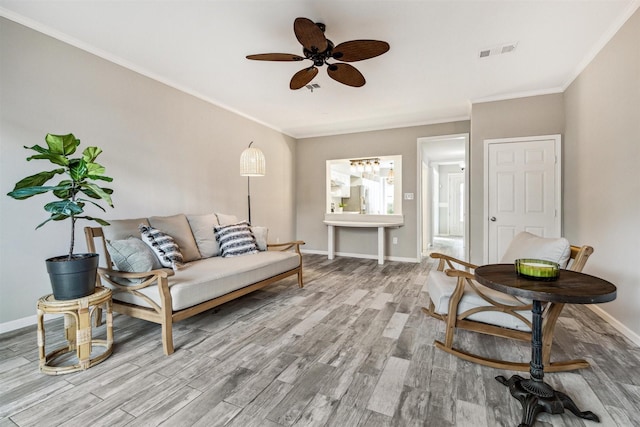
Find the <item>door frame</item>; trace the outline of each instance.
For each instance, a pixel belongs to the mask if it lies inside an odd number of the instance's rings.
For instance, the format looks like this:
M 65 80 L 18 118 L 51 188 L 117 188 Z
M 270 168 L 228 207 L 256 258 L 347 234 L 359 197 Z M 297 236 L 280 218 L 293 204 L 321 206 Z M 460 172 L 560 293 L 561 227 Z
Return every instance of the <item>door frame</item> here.
M 417 140 L 417 193 L 416 197 L 417 213 L 417 258 L 418 262 L 422 261 L 423 257 L 422 251 L 423 241 L 423 228 L 422 226 L 424 213 L 423 206 L 423 163 L 422 145 L 430 141 L 434 141 L 457 138 L 464 138 L 464 160 L 465 166 L 464 170 L 465 196 L 464 215 L 465 219 L 463 240 L 464 244 L 464 256 L 468 261 L 470 252 L 470 244 L 469 240 L 470 234 L 470 208 L 469 204 L 470 198 L 469 184 L 470 176 L 470 163 L 469 159 L 470 153 L 470 133 L 460 133 L 425 137 L 419 137 Z
M 464 171 L 458 173 L 448 173 L 448 181 L 447 185 L 448 189 L 448 207 L 447 230 L 449 235 L 452 235 L 452 201 L 452 193 L 456 195 L 460 196 L 460 192 L 451 185 L 454 177 L 459 183 L 459 179 L 462 178 L 462 182 L 464 185 Z M 464 218 L 464 202 L 462 212 L 458 209 L 458 214 L 462 213 Z M 465 191 L 463 186 L 462 198 L 467 192 Z M 461 233 L 464 234 L 464 226 Z
M 489 147 L 490 144 L 511 143 L 525 142 L 541 140 L 554 140 L 555 152 L 555 173 L 557 178 L 555 184 L 555 199 L 556 213 L 555 220 L 556 226 L 562 236 L 563 232 L 562 223 L 562 219 L 563 215 L 562 208 L 562 141 L 560 134 L 553 134 L 537 136 L 509 138 L 487 139 L 484 140 L 483 165 L 483 195 L 483 215 L 484 219 L 483 234 L 483 263 L 488 264 L 489 238 Z

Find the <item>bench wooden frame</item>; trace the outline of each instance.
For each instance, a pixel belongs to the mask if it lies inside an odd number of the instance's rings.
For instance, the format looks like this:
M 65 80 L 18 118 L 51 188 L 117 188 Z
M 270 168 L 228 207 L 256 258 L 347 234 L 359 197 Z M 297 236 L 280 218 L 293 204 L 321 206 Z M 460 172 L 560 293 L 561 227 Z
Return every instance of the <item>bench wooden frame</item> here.
M 142 299 L 152 307 L 146 307 L 113 299 L 113 311 L 133 317 L 157 323 L 162 326 L 162 337 L 163 351 L 167 356 L 174 352 L 172 328 L 173 323 L 190 317 L 257 290 L 297 273 L 299 288 L 303 287 L 302 255 L 299 246 L 304 244 L 303 240 L 284 243 L 267 245 L 267 250 L 294 250 L 299 258 L 299 266 L 290 270 L 193 306 L 177 311 L 172 311 L 172 299 L 168 284 L 168 278 L 174 275 L 173 270 L 168 268 L 159 269 L 141 273 L 129 273 L 102 267 L 98 268 L 97 286 L 104 286 L 101 281 L 108 283 L 114 295 L 118 293 L 129 293 Z M 101 227 L 85 227 L 85 236 L 89 252 L 96 252 L 95 238 L 100 239 L 102 250 L 106 259 L 106 265 L 111 266 L 112 262 L 107 249 L 105 236 Z M 138 290 L 152 286 L 158 286 L 161 306 Z M 124 285 L 117 283 L 113 280 L 118 278 L 129 279 L 146 279 L 141 284 Z
M 516 362 L 489 358 L 453 347 L 456 329 L 462 329 L 505 338 L 527 341 L 531 341 L 531 332 L 521 331 L 474 321 L 467 318 L 472 314 L 485 311 L 494 311 L 506 313 L 519 319 L 531 328 L 531 323 L 516 311 L 531 310 L 531 304 L 514 305 L 514 306 L 499 303 L 482 293 L 482 286 L 475 281 L 473 271 L 476 265 L 440 253 L 432 253 L 430 257 L 439 260 L 437 270 L 443 272 L 448 276 L 457 278 L 456 288 L 450 298 L 447 314 L 437 314 L 432 300 L 429 307 L 422 307 L 424 313 L 434 318 L 444 321 L 446 325 L 444 342 L 436 340 L 433 344 L 438 348 L 465 360 L 483 365 L 501 369 L 528 372 L 530 368 L 529 362 Z M 546 303 L 543 314 L 543 363 L 545 367 L 545 372 L 556 372 L 573 370 L 589 367 L 589 363 L 582 359 L 554 362 L 550 361 L 555 326 L 563 308 L 564 303 Z M 593 251 L 591 246 L 576 247 L 572 245 L 568 269 L 580 272 Z M 487 302 L 486 306 L 473 308 L 464 312 L 459 312 L 458 305 L 466 289 L 470 289 Z M 458 315 L 448 315 L 455 312 Z

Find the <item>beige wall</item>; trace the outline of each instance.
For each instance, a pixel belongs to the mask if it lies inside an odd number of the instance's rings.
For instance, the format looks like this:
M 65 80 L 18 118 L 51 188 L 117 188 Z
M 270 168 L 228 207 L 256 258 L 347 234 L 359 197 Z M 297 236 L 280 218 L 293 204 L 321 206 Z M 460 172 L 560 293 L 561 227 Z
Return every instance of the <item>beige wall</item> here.
M 565 149 L 565 195 L 564 199 L 565 233 L 570 240 L 592 245 L 595 250 L 584 271 L 609 280 L 618 287 L 618 297 L 614 302 L 598 305 L 636 334 L 640 335 L 640 196 L 640 9 L 629 20 L 565 92 L 566 114 Z
M 403 200 L 402 210 L 405 220 L 404 227 L 387 230 L 385 255 L 397 258 L 417 259 L 417 138 L 424 137 L 465 133 L 469 133 L 469 121 L 461 121 L 452 123 L 438 124 L 396 129 L 303 139 L 299 140 L 296 152 L 297 173 L 297 223 L 298 237 L 306 242 L 304 249 L 314 251 L 327 251 L 327 228 L 323 223 L 325 208 L 326 181 L 325 174 L 327 160 L 335 159 L 390 155 L 402 155 L 402 173 L 403 193 L 414 193 L 414 200 Z M 336 250 L 340 252 L 372 256 L 377 254 L 377 231 L 373 229 L 340 229 L 336 236 Z M 391 244 L 393 236 L 398 238 L 398 245 Z
M 19 179 L 41 170 L 54 169 L 47 161 L 25 162 L 29 152 L 21 147 L 43 144 L 45 133 L 74 133 L 82 142 L 81 147 L 96 145 L 105 149 L 99 160 L 107 169 L 107 174 L 115 179 L 113 183 L 115 208 L 102 215 L 107 219 L 187 213 L 227 212 L 246 218 L 246 178 L 239 177 L 239 156 L 250 141 L 264 152 L 267 160 L 267 176 L 252 179 L 252 217 L 254 224 L 269 226 L 271 239 L 283 241 L 295 238 L 294 173 L 295 141 L 275 131 L 97 57 L 0 17 L 0 94 L 2 115 L 0 125 L 0 188 L 3 198 L 0 205 L 0 325 L 35 315 L 35 303 L 40 296 L 51 292 L 43 259 L 64 253 L 67 247 L 68 227 L 67 223 L 52 223 L 35 232 L 34 227 L 48 217 L 42 208 L 50 196 L 40 196 L 24 201 L 16 201 L 5 196 Z M 81 232 L 77 250 L 86 250 Z
M 483 262 L 484 242 L 484 176 L 484 140 L 488 139 L 557 134 L 562 134 L 564 130 L 564 107 L 562 94 L 546 95 L 491 102 L 473 104 L 471 120 L 470 170 L 470 258 L 473 263 L 479 264 Z

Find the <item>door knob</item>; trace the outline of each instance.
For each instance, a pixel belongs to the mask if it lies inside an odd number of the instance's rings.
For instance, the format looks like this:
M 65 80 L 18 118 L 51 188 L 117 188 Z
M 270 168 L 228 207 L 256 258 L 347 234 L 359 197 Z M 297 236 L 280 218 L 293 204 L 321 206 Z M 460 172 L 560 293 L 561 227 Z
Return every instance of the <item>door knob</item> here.
M 493 215 L 490 219 L 490 221 L 495 222 L 496 221 L 496 217 L 494 216 Z

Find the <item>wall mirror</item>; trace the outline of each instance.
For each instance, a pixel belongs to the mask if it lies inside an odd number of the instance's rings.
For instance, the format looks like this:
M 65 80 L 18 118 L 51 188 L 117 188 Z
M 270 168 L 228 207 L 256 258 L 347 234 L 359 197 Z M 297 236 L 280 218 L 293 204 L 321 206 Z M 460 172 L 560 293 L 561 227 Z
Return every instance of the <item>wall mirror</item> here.
M 402 215 L 402 156 L 398 155 L 391 156 L 367 156 L 344 159 L 328 160 L 326 167 L 326 213 L 339 213 L 353 215 Z

